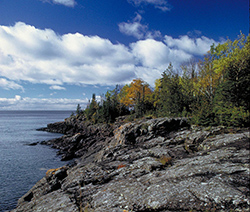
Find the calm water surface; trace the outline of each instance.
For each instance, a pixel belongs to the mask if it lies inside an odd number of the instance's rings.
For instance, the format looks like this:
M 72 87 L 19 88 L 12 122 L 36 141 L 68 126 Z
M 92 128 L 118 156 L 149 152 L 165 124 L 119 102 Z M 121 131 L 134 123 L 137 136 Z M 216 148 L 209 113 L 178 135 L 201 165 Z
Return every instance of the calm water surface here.
M 56 154 L 56 150 L 44 145 L 29 146 L 29 144 L 40 141 L 47 140 L 62 136 L 59 134 L 49 133 L 40 131 L 36 131 L 37 128 L 46 127 L 47 124 L 59 121 L 63 121 L 65 118 L 70 116 L 71 112 L 69 111 L 0 111 L 0 212 L 1 212 L 15 208 L 18 199 L 26 193 L 40 179 L 45 176 L 47 169 L 59 167 L 65 165 Z

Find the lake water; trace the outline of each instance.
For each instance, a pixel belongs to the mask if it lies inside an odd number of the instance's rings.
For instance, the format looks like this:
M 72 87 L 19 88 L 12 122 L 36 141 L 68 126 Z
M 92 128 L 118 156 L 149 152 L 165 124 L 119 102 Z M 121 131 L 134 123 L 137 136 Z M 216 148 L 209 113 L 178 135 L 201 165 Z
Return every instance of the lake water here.
M 37 128 L 46 127 L 47 124 L 63 120 L 71 115 L 71 111 L 0 111 L 0 212 L 1 212 L 15 208 L 18 199 L 22 196 L 39 180 L 43 177 L 48 169 L 55 168 L 65 165 L 67 162 L 62 162 L 56 154 L 56 150 L 44 145 L 31 146 L 27 145 L 36 142 L 51 139 L 62 136 L 58 134 L 39 131 L 36 131 Z

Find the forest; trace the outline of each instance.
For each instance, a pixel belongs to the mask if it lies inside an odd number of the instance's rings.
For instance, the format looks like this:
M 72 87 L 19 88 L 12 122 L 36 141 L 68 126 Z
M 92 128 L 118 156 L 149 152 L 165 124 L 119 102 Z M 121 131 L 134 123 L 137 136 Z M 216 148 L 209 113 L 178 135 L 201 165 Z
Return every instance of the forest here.
M 104 95 L 102 95 L 101 101 L 97 101 L 95 93 L 85 110 L 81 110 L 80 104 L 77 107 L 76 116 L 83 115 L 86 119 L 92 123 L 112 123 L 120 116 L 126 116 L 128 121 L 144 117 L 188 117 L 192 124 L 203 126 L 216 126 L 221 125 L 229 127 L 247 127 L 250 123 L 249 119 L 250 81 L 250 35 L 240 34 L 237 39 L 233 41 L 229 40 L 216 46 L 212 45 L 209 52 L 203 58 L 198 61 L 194 60 L 182 65 L 178 70 L 170 64 L 162 74 L 161 78 L 156 80 L 154 88 L 150 87 L 149 84 L 141 79 L 135 79 L 129 84 L 122 86 L 117 85 L 114 90 L 110 90 Z

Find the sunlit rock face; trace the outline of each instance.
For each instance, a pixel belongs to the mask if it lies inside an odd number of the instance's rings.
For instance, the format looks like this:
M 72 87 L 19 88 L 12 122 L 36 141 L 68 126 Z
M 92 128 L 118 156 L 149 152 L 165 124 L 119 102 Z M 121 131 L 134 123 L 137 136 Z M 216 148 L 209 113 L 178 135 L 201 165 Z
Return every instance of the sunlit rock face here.
M 45 177 L 38 182 L 28 193 L 19 200 L 17 208 L 12 212 L 23 211 L 107 211 L 115 212 L 134 211 L 222 211 L 248 211 L 250 207 L 249 192 L 250 173 L 249 168 L 249 134 L 247 129 L 233 129 L 229 130 L 221 127 L 201 128 L 190 126 L 186 119 L 178 118 L 174 119 L 160 118 L 127 123 L 117 122 L 112 125 L 89 125 L 83 120 L 71 119 L 59 124 L 51 125 L 47 128 L 55 129 L 57 125 L 58 131 L 63 130 L 66 135 L 58 139 L 52 140 L 46 143 L 58 149 L 64 160 L 76 158 L 75 164 L 48 171 Z

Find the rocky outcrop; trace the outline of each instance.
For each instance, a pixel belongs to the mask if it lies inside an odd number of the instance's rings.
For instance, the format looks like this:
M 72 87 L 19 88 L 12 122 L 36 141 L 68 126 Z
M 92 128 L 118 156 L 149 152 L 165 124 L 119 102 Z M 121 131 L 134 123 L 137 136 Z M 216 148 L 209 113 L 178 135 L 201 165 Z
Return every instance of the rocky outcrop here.
M 176 211 L 250 211 L 250 200 L 249 179 L 250 169 L 249 164 L 250 160 L 249 133 L 247 129 L 225 129 L 221 127 L 207 128 L 190 127 L 185 119 L 174 119 L 160 118 L 128 123 L 117 123 L 113 125 L 101 125 L 93 126 L 82 123 L 78 125 L 72 125 L 65 131 L 66 135 L 59 139 L 55 139 L 45 143 L 59 149 L 61 156 L 71 155 L 69 158 L 77 157 L 75 165 L 67 166 L 53 170 L 49 170 L 44 178 L 39 181 L 26 195 L 19 200 L 17 208 L 12 212 L 25 211 L 67 211 L 124 212 L 129 211 L 136 212 L 159 211 L 163 212 Z
M 78 158 L 84 155 L 96 152 L 103 148 L 106 139 L 113 136 L 113 126 L 107 124 L 95 125 L 87 125 L 86 123 L 82 122 L 72 125 L 67 123 L 57 123 L 48 125 L 48 130 L 45 131 L 52 131 L 62 133 L 57 127 L 63 125 L 63 129 L 67 129 L 67 131 L 64 131 L 64 136 L 52 140 L 46 141 L 41 142 L 41 144 L 51 145 L 50 146 L 59 150 L 57 154 L 61 155 L 62 160 L 70 160 L 74 158 Z

